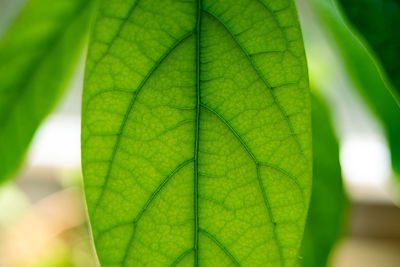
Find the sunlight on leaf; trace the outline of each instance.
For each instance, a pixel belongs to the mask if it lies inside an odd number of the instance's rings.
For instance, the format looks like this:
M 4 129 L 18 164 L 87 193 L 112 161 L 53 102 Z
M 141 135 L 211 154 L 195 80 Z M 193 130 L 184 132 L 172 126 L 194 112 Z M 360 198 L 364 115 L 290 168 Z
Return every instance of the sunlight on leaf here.
M 296 266 L 311 190 L 311 143 L 309 90 L 303 43 L 293 0 L 201 1 L 141 0 L 133 1 L 109 0 L 102 2 L 89 47 L 85 78 L 82 121 L 82 158 L 86 197 L 93 235 L 100 263 L 107 266 Z

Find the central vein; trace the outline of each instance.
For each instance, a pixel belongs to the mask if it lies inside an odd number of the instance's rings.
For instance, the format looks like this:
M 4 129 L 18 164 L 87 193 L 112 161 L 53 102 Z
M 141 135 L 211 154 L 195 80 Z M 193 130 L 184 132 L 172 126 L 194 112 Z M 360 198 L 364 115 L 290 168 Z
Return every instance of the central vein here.
M 194 258 L 195 266 L 198 267 L 198 235 L 199 231 L 198 222 L 198 158 L 199 136 L 199 132 L 200 110 L 200 34 L 201 14 L 201 10 L 202 0 L 197 0 L 197 10 L 196 33 L 196 108 L 195 131 L 195 137 L 194 160 Z

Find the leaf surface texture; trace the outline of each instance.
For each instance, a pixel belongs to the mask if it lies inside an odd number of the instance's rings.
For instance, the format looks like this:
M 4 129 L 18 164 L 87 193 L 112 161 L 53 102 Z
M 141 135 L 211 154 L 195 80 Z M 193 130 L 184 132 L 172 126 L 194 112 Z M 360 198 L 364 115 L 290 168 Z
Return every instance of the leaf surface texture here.
M 296 265 L 311 189 L 311 144 L 309 91 L 303 44 L 295 7 L 293 1 L 252 0 L 240 1 L 113 0 L 102 2 L 90 42 L 85 77 L 82 122 L 82 158 L 86 197 L 92 230 L 99 260 L 103 266 L 292 266 Z

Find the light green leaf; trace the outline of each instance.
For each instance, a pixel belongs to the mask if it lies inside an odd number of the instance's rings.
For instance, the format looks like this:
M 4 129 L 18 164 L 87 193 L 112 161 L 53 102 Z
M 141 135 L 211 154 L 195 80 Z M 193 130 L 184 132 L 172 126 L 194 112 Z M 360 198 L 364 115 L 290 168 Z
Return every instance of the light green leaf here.
M 76 62 L 81 53 L 87 32 L 92 0 L 86 0 L 31 0 L 26 4 L 15 22 L 0 42 L 0 176 L 0 182 L 10 175 L 19 165 L 37 127 L 54 105 L 64 88 Z
M 340 0 L 338 1 L 342 6 L 344 12 L 355 27 L 365 38 L 378 56 L 393 84 L 400 94 L 400 36 L 398 33 L 400 26 L 400 1 L 396 0 Z
M 397 93 L 391 90 L 389 86 L 385 81 L 384 75 L 365 46 L 350 30 L 347 26 L 332 0 L 308 0 L 315 12 L 321 20 L 323 25 L 339 49 L 349 75 L 356 88 L 365 101 L 383 124 L 386 131 L 391 151 L 391 158 L 393 169 L 400 175 L 400 109 L 397 101 L 400 99 Z
M 82 159 L 87 203 L 94 240 L 100 263 L 105 266 L 294 266 L 297 261 L 311 190 L 311 141 L 309 92 L 304 50 L 295 7 L 293 1 L 273 0 L 220 1 L 210 0 L 199 1 L 153 0 L 103 0 L 96 23 L 88 53 L 83 100 L 82 129 Z
M 331 251 L 343 233 L 346 216 L 347 201 L 343 186 L 339 157 L 339 147 L 331 123 L 330 115 L 323 99 L 314 93 L 312 96 L 312 119 L 313 151 L 313 180 L 311 201 L 301 250 L 301 266 L 308 267 L 320 267 L 327 266 L 328 261 Z

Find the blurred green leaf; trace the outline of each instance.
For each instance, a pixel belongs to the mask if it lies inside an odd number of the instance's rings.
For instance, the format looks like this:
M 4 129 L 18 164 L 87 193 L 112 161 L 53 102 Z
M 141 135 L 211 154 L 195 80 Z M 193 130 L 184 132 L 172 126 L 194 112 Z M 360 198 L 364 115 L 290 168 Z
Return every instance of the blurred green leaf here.
M 315 13 L 323 23 L 321 24 L 334 41 L 340 51 L 348 73 L 358 91 L 363 98 L 382 123 L 385 129 L 390 146 L 392 165 L 397 174 L 400 174 L 400 109 L 397 101 L 399 98 L 396 92 L 392 91 L 388 84 L 385 81 L 384 75 L 363 43 L 352 33 L 343 20 L 341 15 L 332 1 L 333 0 L 308 0 Z
M 0 39 L 2 38 L 4 33 L 6 32 L 10 25 L 18 14 L 21 9 L 26 2 L 26 0 L 3 0 L 1 1 L 0 2 Z
M 378 56 L 393 84 L 397 89 L 400 92 L 400 14 L 400 0 L 338 0 L 342 6 L 344 12 L 355 27 L 365 38 Z
M 86 196 L 94 240 L 100 261 L 105 266 L 295 266 L 301 242 L 311 190 L 311 148 L 310 107 L 307 70 L 301 33 L 293 0 L 197 0 L 187 1 L 165 0 L 136 1 L 103 0 L 88 53 L 83 100 L 82 127 L 82 159 Z
M 343 229 L 347 203 L 342 181 L 338 144 L 331 123 L 330 115 L 324 102 L 318 95 L 312 94 L 312 117 L 313 151 L 313 181 L 311 201 L 301 251 L 301 266 L 308 267 L 322 267 L 327 265 L 328 258 L 332 249 L 343 233 Z
M 15 22 L 0 42 L 0 177 L 0 182 L 5 180 L 19 165 L 35 131 L 43 119 L 50 111 L 65 88 L 74 67 L 82 51 L 83 45 L 86 38 L 93 0 L 31 0 L 24 7 Z

